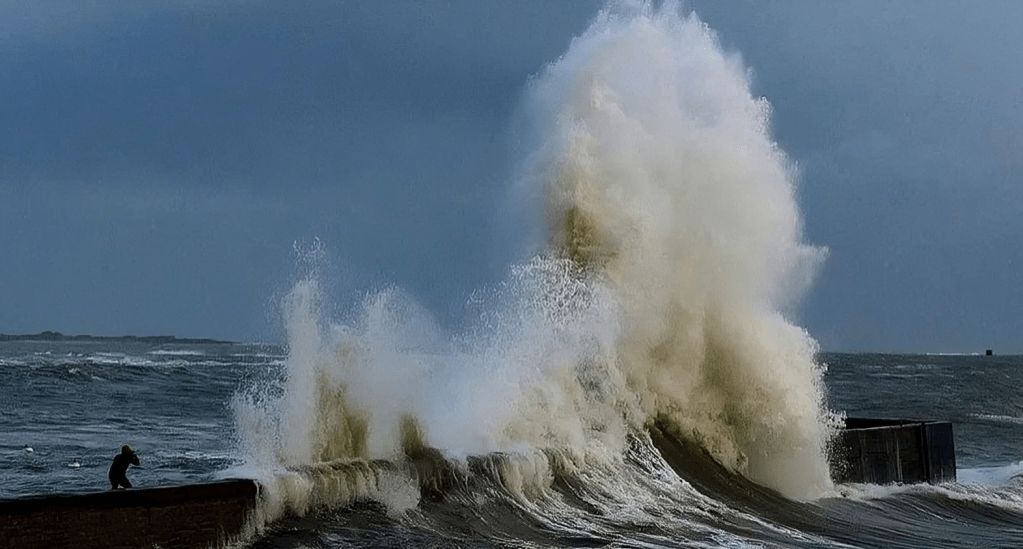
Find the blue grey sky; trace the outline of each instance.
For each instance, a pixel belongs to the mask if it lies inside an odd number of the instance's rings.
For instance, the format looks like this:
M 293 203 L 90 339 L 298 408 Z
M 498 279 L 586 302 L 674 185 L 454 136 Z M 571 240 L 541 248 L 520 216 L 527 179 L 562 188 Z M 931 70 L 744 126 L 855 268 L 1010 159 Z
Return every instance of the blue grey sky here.
M 302 269 L 293 245 L 320 239 L 326 252 L 324 279 L 338 315 L 368 291 L 393 284 L 407 289 L 450 326 L 456 324 L 470 291 L 498 279 L 515 256 L 515 236 L 500 221 L 515 163 L 514 117 L 528 78 L 561 54 L 601 7 L 600 2 L 309 2 L 298 5 L 263 2 L 25 2 L 0 0 L 0 331 L 203 336 L 244 340 L 277 340 L 281 331 L 275 304 Z M 829 350 L 973 351 L 985 348 L 1023 353 L 1023 180 L 1023 39 L 1023 2 L 687 2 L 751 68 L 755 92 L 772 101 L 776 139 L 799 167 L 799 196 L 809 241 L 830 248 L 830 254 L 797 319 Z

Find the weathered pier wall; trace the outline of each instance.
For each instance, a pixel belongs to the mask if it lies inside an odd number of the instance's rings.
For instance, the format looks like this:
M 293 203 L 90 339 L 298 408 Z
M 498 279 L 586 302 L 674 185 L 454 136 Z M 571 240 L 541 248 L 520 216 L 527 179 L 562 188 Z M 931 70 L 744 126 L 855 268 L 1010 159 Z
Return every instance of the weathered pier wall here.
M 0 548 L 138 548 L 151 547 L 172 548 L 215 547 L 238 535 L 256 504 L 259 488 L 253 480 L 238 479 L 190 485 L 110 491 L 94 493 L 46 495 L 0 500 Z
M 933 483 L 956 481 L 956 462 L 952 426 L 950 422 L 888 419 L 847 418 L 846 427 L 840 434 L 832 451 L 832 466 L 833 476 L 836 481 L 879 484 L 928 482 Z

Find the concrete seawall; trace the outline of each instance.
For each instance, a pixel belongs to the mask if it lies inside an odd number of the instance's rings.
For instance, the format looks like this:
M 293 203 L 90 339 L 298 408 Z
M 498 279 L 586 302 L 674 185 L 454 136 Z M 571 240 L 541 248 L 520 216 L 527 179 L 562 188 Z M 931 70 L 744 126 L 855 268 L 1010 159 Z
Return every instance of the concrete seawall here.
M 81 494 L 60 494 L 0 500 L 0 548 L 138 548 L 142 547 L 183 548 L 217 546 L 240 533 L 257 500 L 259 486 L 252 480 L 239 479 L 191 485 L 111 491 Z
M 846 427 L 836 440 L 832 458 L 832 476 L 837 481 L 879 484 L 924 482 L 935 483 L 956 481 L 956 460 L 952 424 L 944 421 L 928 421 L 896 419 L 846 418 Z

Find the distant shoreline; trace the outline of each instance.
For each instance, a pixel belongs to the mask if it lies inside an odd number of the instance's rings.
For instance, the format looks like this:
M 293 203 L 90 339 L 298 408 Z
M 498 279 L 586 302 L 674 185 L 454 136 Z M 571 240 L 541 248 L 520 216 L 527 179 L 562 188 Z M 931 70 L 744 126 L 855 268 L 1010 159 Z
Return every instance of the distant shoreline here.
M 237 342 L 204 338 L 179 338 L 175 336 L 137 336 L 131 335 L 119 336 L 67 335 L 54 331 L 45 331 L 34 334 L 0 334 L 0 342 L 19 341 L 120 341 L 156 344 L 237 344 Z

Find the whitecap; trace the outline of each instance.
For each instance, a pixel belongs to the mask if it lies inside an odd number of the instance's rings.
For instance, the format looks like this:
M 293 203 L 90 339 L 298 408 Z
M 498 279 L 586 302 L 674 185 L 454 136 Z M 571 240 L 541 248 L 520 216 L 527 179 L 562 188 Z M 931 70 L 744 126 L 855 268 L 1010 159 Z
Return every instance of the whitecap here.
M 969 417 L 979 420 L 989 422 L 1015 424 L 1023 425 L 1023 417 L 1012 416 L 992 414 L 969 414 Z
M 178 349 L 158 349 L 149 352 L 150 355 L 167 356 L 205 356 L 206 353 L 198 350 Z

